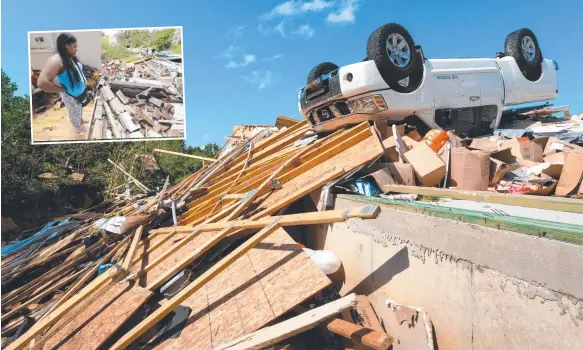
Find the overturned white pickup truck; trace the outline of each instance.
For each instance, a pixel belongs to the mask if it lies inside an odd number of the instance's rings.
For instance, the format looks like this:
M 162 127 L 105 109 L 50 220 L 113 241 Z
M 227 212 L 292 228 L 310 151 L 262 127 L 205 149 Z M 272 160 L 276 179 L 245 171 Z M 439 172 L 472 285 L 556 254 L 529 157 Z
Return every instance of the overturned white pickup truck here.
M 369 120 L 385 120 L 392 122 L 412 124 L 421 129 L 435 128 L 454 129 L 460 134 L 477 135 L 498 127 L 505 106 L 554 99 L 557 95 L 557 62 L 543 58 L 534 33 L 528 29 L 520 29 L 508 35 L 505 42 L 505 52 L 491 58 L 425 59 L 421 47 L 416 46 L 410 34 L 401 25 L 390 23 L 372 33 L 367 43 L 367 57 L 364 61 L 341 67 L 329 62 L 319 64 L 309 73 L 307 84 L 299 93 L 299 110 L 317 132 L 332 131 L 342 126 Z

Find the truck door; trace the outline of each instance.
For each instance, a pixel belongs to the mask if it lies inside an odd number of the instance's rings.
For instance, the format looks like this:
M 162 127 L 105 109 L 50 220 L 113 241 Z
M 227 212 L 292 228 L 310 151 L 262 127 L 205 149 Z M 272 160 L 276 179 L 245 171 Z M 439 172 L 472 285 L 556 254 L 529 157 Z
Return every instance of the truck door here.
M 476 69 L 476 62 L 472 59 L 437 59 L 431 61 L 433 67 L 432 71 L 435 81 L 434 93 L 435 109 L 452 109 L 472 107 L 480 105 L 480 97 L 481 91 L 479 75 Z

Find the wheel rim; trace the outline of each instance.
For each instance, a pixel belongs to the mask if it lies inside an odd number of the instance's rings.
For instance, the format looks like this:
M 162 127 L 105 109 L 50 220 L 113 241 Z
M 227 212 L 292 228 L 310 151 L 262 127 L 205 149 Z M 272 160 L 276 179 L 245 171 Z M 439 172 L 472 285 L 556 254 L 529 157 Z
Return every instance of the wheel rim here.
M 522 40 L 522 44 L 521 42 L 523 56 L 529 61 L 533 61 L 535 59 L 536 53 L 536 47 L 533 39 L 529 36 L 525 36 Z
M 397 33 L 393 33 L 388 36 L 386 44 L 387 55 L 389 56 L 391 63 L 400 68 L 406 67 L 410 62 L 411 58 L 411 54 L 409 44 L 405 38 L 401 35 Z

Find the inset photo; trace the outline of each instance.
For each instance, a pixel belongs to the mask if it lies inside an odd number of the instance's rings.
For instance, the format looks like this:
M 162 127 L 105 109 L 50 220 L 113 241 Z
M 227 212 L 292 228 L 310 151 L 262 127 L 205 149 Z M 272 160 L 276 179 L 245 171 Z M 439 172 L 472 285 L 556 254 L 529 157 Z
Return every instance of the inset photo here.
M 29 32 L 31 79 L 31 131 L 33 144 L 73 142 L 126 141 L 152 139 L 185 139 L 185 115 L 182 53 L 182 27 L 177 27 L 134 28 L 45 32 Z

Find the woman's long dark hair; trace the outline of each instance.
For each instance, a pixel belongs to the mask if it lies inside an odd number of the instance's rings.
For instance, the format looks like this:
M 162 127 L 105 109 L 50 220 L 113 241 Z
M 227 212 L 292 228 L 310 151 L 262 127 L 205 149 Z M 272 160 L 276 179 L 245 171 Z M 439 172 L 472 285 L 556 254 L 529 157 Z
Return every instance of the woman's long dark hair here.
M 57 38 L 57 50 L 69 79 L 75 85 L 79 84 L 81 80 L 78 64 L 78 59 L 74 56 L 70 56 L 67 50 L 67 45 L 76 43 L 77 39 L 71 34 L 67 33 L 61 33 Z

